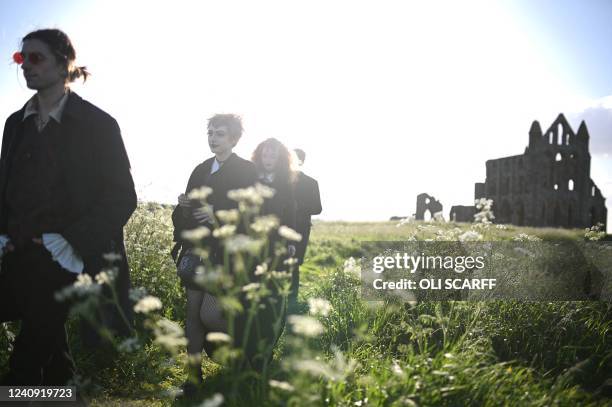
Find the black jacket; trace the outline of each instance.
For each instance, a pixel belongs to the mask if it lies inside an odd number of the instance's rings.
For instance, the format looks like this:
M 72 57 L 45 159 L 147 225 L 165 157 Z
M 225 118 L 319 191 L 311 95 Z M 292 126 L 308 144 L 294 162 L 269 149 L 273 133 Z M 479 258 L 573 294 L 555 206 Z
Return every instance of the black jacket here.
M 66 104 L 62 116 L 59 148 L 61 152 L 59 165 L 65 181 L 67 195 L 65 212 L 68 220 L 66 230 L 59 231 L 83 259 L 86 273 L 94 276 L 109 265 L 101 256 L 112 251 L 123 257 L 118 264 L 119 272 L 117 286 L 120 302 L 129 319 L 133 311 L 128 296 L 130 285 L 129 271 L 123 239 L 123 228 L 138 204 L 130 169 L 130 165 L 116 119 L 71 91 Z M 23 122 L 24 107 L 7 118 L 4 130 L 0 160 L 0 234 L 6 233 L 7 215 L 5 204 L 5 194 L 11 159 L 20 138 Z M 104 320 L 113 327 L 123 329 L 117 315 L 104 315 Z
M 205 186 L 212 188 L 213 192 L 207 199 L 208 203 L 212 205 L 214 211 L 239 208 L 237 202 L 227 198 L 228 191 L 242 188 L 246 188 L 255 184 L 257 176 L 254 164 L 233 153 L 214 174 L 210 174 L 215 158 L 211 157 L 196 167 L 190 177 L 185 191 L 186 195 L 193 190 Z M 191 214 L 185 215 L 182 207 L 178 206 L 173 210 L 172 219 L 174 226 L 174 241 L 184 247 L 191 247 L 190 242 L 184 240 L 181 235 L 184 230 L 194 229 L 201 226 Z M 205 245 L 211 249 L 211 259 L 215 264 L 219 264 L 223 258 L 222 250 L 217 239 L 210 236 L 206 238 Z
M 296 231 L 302 235 L 302 239 L 297 245 L 296 257 L 298 258 L 300 264 L 302 264 L 309 239 L 311 224 L 311 216 L 316 215 L 321 213 L 322 209 L 318 184 L 316 180 L 300 171 L 295 186 L 296 216 Z

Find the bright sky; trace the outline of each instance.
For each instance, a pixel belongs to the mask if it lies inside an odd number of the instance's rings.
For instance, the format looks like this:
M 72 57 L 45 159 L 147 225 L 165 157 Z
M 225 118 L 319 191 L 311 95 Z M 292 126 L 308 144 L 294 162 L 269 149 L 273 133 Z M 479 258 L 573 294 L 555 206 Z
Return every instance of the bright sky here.
M 141 199 L 174 203 L 194 166 L 210 156 L 205 137 L 205 120 L 218 111 L 242 114 L 246 131 L 236 151 L 247 159 L 258 143 L 268 137 L 277 137 L 291 148 L 302 147 L 307 153 L 305 171 L 319 180 L 324 208 L 322 219 L 377 220 L 414 213 L 417 193 L 428 192 L 442 201 L 446 218 L 452 204 L 472 205 L 474 184 L 485 180 L 485 160 L 523 153 L 532 120 L 539 120 L 544 130 L 563 111 L 575 129 L 584 117 L 591 132 L 592 177 L 607 198 L 612 213 L 612 82 L 612 3 L 606 0 L 574 1 L 435 1 L 207 1 L 4 1 L 0 1 L 0 68 L 0 116 L 5 117 L 22 106 L 32 93 L 27 89 L 19 68 L 10 62 L 22 36 L 36 28 L 57 27 L 67 32 L 77 47 L 77 64 L 88 66 L 94 76 L 84 85 L 75 85 L 72 89 L 116 117 L 121 127 Z

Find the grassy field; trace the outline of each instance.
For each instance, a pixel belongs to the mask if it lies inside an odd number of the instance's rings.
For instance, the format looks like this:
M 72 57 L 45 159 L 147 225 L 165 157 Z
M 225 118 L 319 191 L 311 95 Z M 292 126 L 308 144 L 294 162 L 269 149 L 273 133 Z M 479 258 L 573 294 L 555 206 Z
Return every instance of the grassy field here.
M 554 302 L 524 303 L 516 301 L 478 302 L 424 302 L 410 304 L 393 301 L 364 302 L 360 294 L 360 281 L 348 259 L 364 256 L 360 242 L 371 240 L 405 241 L 455 237 L 472 230 L 488 241 L 510 240 L 518 236 L 544 239 L 584 240 L 584 231 L 490 226 L 467 224 L 413 222 L 399 226 L 395 223 L 315 222 L 305 264 L 301 267 L 300 312 L 308 313 L 308 299 L 317 298 L 325 300 L 332 306 L 315 317 L 323 329 L 318 334 L 301 336 L 295 332 L 295 325 L 287 326 L 275 352 L 269 375 L 264 382 L 256 374 L 246 378 L 209 359 L 203 360 L 206 378 L 196 405 L 208 406 L 221 405 L 354 406 L 446 406 L 480 405 L 539 406 L 612 405 L 610 389 L 612 385 L 612 307 L 606 302 Z M 144 316 L 137 315 L 138 343 L 119 349 L 82 349 L 76 323 L 70 325 L 72 349 L 79 368 L 79 382 L 94 406 L 119 405 L 150 406 L 191 405 L 174 399 L 177 389 L 186 379 L 183 367 L 185 356 L 184 346 L 178 345 L 174 354 L 157 341 Z M 185 299 L 169 254 L 171 240 L 170 207 L 141 205 L 125 231 L 134 287 L 143 287 L 163 304 L 157 316 L 183 325 Z M 18 328 L 14 325 L 0 327 L 0 363 L 5 367 L 10 333 Z M 236 391 L 236 382 L 243 386 Z

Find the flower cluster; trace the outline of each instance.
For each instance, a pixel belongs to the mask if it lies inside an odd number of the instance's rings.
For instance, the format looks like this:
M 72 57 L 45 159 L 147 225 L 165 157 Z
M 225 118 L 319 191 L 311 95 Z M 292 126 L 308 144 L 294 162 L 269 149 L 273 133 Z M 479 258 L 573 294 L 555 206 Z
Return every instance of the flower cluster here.
M 315 316 L 319 315 L 325 317 L 329 315 L 332 310 L 332 306 L 330 302 L 324 299 L 320 298 L 310 298 L 308 300 L 309 310 L 310 314 Z
M 486 223 L 484 224 L 491 223 L 491 221 L 496 218 L 493 214 L 492 208 L 493 204 L 493 200 L 485 198 L 475 199 L 475 203 L 476 209 L 480 211 L 474 215 L 475 223 Z
M 158 310 L 162 308 L 162 304 L 159 298 L 152 296 L 148 295 L 138 301 L 134 307 L 134 311 L 138 313 L 146 314 L 152 311 Z
M 585 232 L 584 237 L 587 240 L 593 241 L 597 241 L 602 239 L 606 236 L 606 232 L 604 228 L 604 224 L 602 223 L 598 223 L 590 228 L 585 228 Z

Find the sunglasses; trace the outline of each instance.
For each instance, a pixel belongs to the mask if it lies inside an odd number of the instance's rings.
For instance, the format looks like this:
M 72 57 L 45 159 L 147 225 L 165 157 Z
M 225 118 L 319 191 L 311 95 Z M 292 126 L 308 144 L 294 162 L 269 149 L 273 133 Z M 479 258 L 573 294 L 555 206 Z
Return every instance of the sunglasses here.
M 13 61 L 19 65 L 23 64 L 26 59 L 33 65 L 37 65 L 43 62 L 47 58 L 40 53 L 36 52 L 25 53 L 17 51 L 13 55 Z

